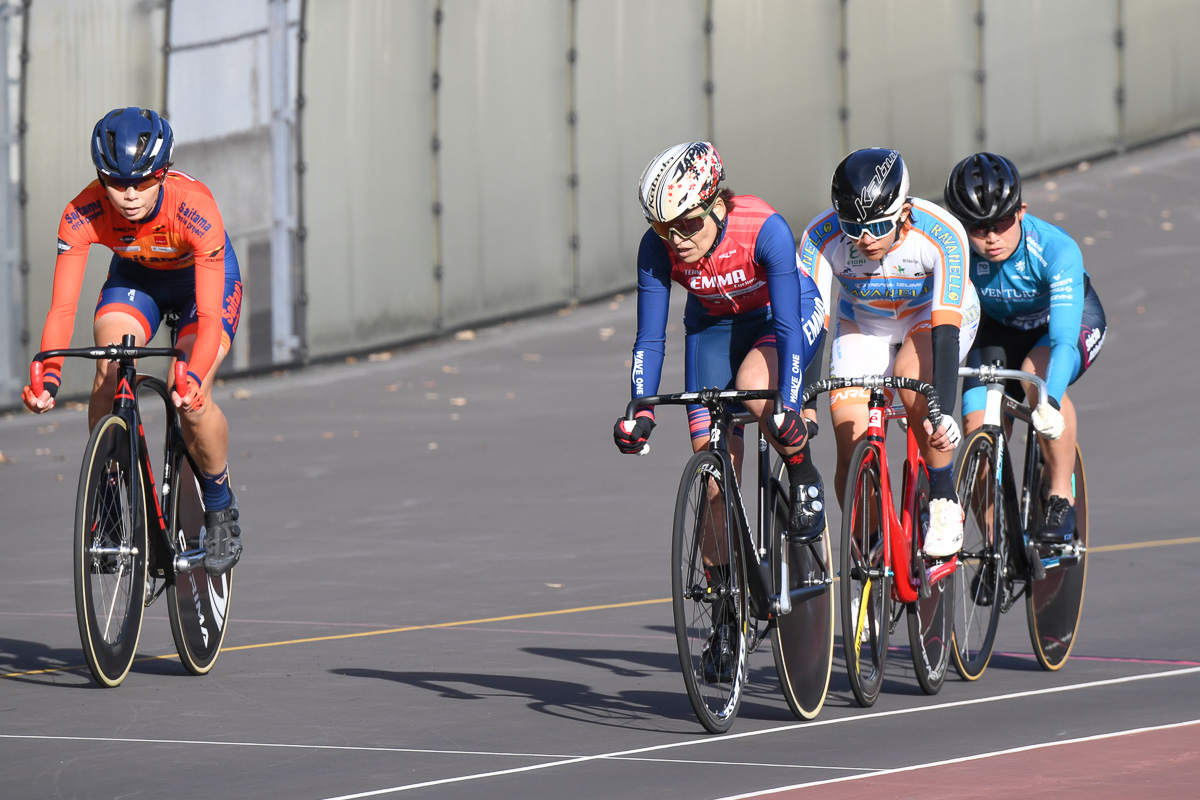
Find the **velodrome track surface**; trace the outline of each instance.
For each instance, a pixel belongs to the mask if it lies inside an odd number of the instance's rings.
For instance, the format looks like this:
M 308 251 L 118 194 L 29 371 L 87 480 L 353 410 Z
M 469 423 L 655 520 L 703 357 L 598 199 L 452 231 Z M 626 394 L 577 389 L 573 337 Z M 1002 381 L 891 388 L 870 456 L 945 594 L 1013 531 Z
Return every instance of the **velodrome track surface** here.
M 783 704 L 769 654 L 751 656 L 751 685 L 731 735 L 707 736 L 692 715 L 679 673 L 668 598 L 670 522 L 676 486 L 688 449 L 683 410 L 664 410 L 648 458 L 621 457 L 611 444 L 611 425 L 624 405 L 634 319 L 633 296 L 483 330 L 471 341 L 449 340 L 367 361 L 225 384 L 216 393 L 232 424 L 232 476 L 242 504 L 247 552 L 236 572 L 232 622 L 224 651 L 210 676 L 190 678 L 177 663 L 162 599 L 148 610 L 137 663 L 121 688 L 99 690 L 88 677 L 78 639 L 70 574 L 70 538 L 78 464 L 86 436 L 84 411 L 63 407 L 40 419 L 23 413 L 0 419 L 0 537 L 0 798 L 439 798 L 864 797 L 1196 797 L 1200 760 L 1200 629 L 1195 578 L 1200 561 L 1193 397 L 1197 387 L 1195 298 L 1200 295 L 1200 138 L 1180 139 L 1025 183 L 1031 212 L 1060 223 L 1079 240 L 1111 324 L 1100 360 L 1074 388 L 1090 490 L 1092 544 L 1083 619 L 1073 657 L 1059 673 L 1042 672 L 1031 655 L 1022 605 L 1004 617 L 993 663 L 980 681 L 968 685 L 952 673 L 937 697 L 922 696 L 903 650 L 893 652 L 884 692 L 872 710 L 853 704 L 838 649 L 829 698 L 818 720 L 800 723 Z M 663 391 L 681 385 L 682 332 L 671 332 Z M 818 467 L 832 474 L 834 445 L 828 428 L 814 444 Z

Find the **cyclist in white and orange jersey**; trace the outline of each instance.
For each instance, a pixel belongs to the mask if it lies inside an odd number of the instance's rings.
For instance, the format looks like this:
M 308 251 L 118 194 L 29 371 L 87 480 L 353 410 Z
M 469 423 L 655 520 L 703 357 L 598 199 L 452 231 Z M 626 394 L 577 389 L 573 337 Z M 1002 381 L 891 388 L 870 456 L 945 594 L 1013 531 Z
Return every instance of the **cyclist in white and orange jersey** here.
M 893 374 L 934 384 L 944 413 L 937 431 L 929 424 L 924 396 L 903 390 L 899 394 L 929 470 L 931 526 L 925 541 L 925 555 L 939 559 L 957 554 L 962 542 L 962 514 L 952 478 L 953 449 L 962 436 L 952 416 L 956 397 L 958 364 L 969 350 L 979 323 L 979 302 L 966 273 L 966 235 L 959 221 L 934 203 L 908 196 L 909 174 L 900 154 L 896 150 L 873 148 L 854 151 L 838 164 L 831 183 L 832 207 L 814 217 L 801 238 L 801 263 L 811 271 L 830 270 L 840 286 L 830 364 L 831 374 L 838 377 Z M 838 454 L 835 486 L 839 501 L 843 494 L 850 459 L 856 445 L 867 433 L 869 391 L 855 387 L 831 394 L 831 411 Z

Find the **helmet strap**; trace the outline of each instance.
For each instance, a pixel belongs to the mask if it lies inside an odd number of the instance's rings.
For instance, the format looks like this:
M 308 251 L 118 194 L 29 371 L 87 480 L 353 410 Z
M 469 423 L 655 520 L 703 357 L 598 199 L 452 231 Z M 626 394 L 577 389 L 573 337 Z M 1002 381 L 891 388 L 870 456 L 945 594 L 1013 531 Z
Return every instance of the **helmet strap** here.
M 722 241 L 726 226 L 729 212 L 728 207 L 721 201 L 725 211 L 724 216 L 718 219 L 715 213 L 712 216 L 714 223 L 717 227 L 718 231 L 711 246 L 708 251 L 704 254 L 703 258 L 710 257 Z

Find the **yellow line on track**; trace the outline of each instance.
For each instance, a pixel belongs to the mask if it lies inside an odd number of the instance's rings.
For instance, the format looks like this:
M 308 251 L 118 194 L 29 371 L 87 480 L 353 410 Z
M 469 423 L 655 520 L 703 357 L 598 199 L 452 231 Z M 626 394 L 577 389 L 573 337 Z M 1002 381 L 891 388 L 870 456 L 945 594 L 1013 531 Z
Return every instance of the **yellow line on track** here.
M 553 616 L 593 611 L 618 609 L 671 602 L 669 597 L 647 600 L 581 607 L 477 619 L 410 626 L 344 634 L 286 640 L 228 647 L 223 647 L 221 652 L 226 652 L 376 636 L 423 630 L 457 627 Z M 1109 545 L 1089 548 L 1088 553 L 1096 553 L 1200 543 L 1200 537 L 1183 538 Z M 86 664 L 62 667 L 0 674 L 0 678 L 7 678 L 51 674 L 86 669 Z M 178 660 L 178 654 L 168 654 L 135 659 L 135 663 L 158 660 Z
M 340 640 L 423 630 L 466 626 L 578 613 L 590 611 L 607 610 L 671 602 L 669 597 L 657 599 L 581 607 L 477 619 L 401 627 L 370 631 L 262 643 L 221 648 L 221 652 L 227 652 L 306 643 Z M 71 666 L 14 673 L 3 673 L 0 677 L 18 677 L 56 673 L 86 669 L 86 665 Z M 177 660 L 179 655 L 169 654 L 135 659 L 135 663 L 156 660 Z

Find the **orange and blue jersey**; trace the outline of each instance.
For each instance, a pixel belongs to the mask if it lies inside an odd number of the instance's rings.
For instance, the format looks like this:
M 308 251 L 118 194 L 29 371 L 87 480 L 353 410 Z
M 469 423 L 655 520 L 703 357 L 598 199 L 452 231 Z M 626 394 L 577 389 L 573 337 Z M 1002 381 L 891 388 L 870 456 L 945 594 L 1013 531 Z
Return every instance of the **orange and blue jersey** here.
M 631 394 L 634 399 L 657 393 L 664 355 L 671 280 L 689 291 L 683 319 L 689 332 L 699 330 L 712 321 L 727 318 L 751 320 L 763 315 L 774 332 L 773 341 L 762 342 L 777 347 L 779 388 L 788 407 L 799 410 L 804 370 L 818 348 L 825 321 L 825 306 L 811 277 L 799 270 L 794 237 L 784 218 L 760 198 L 750 196 L 736 196 L 714 249 L 697 263 L 686 263 L 650 228 L 643 237 L 638 254 L 638 323 L 633 355 Z M 688 392 L 703 387 L 686 386 Z
M 869 261 L 841 230 L 832 207 L 816 216 L 803 234 L 800 255 L 802 266 L 815 273 L 819 269 L 829 270 L 840 285 L 838 312 L 843 318 L 853 321 L 859 314 L 898 319 L 908 317 L 932 304 L 932 326 L 947 324 L 959 327 L 962 321 L 968 256 L 966 236 L 961 224 L 940 206 L 913 197 L 909 224 L 905 225 L 893 246 L 880 261 Z
M 110 204 L 105 188 L 95 180 L 68 204 L 60 221 L 52 300 L 41 342 L 41 350 L 61 349 L 69 346 L 89 248 L 93 244 L 102 244 L 114 252 L 109 282 L 105 286 L 96 315 L 118 308 L 140 320 L 149 340 L 162 318 L 149 319 L 156 304 L 134 302 L 135 290 L 129 289 L 127 302 L 111 290 L 117 270 L 136 275 L 141 284 L 184 285 L 189 308 L 194 300 L 194 311 L 183 318 L 179 336 L 195 331 L 196 341 L 189 358 L 189 377 L 199 386 L 216 361 L 220 346 L 228 348 L 240 314 L 241 287 L 236 260 L 213 195 L 204 184 L 179 171 L 169 171 L 161 188 L 155 208 L 141 221 L 128 221 Z M 60 385 L 62 358 L 45 361 L 47 383 Z

